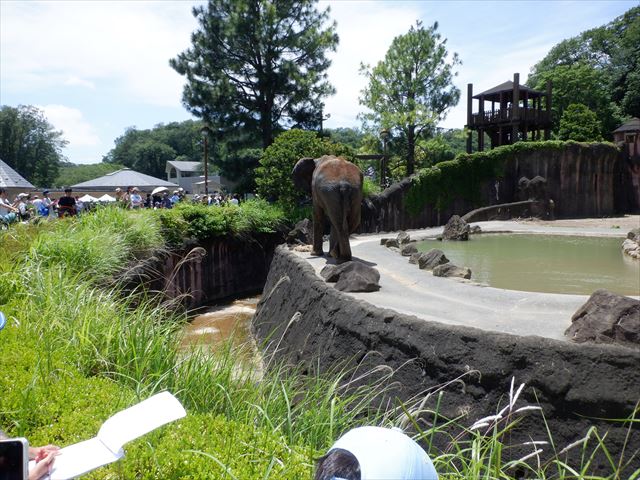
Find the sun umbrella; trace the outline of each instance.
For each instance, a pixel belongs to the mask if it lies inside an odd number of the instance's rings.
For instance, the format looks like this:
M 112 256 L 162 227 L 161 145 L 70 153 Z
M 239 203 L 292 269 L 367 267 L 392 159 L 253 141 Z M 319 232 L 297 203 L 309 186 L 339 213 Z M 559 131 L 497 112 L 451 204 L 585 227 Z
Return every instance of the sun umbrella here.
M 107 194 L 105 194 L 99 198 L 98 201 L 103 202 L 113 202 L 117 200 L 113 197 Z
M 157 187 L 150 193 L 153 195 L 155 195 L 169 190 L 168 189 L 167 187 Z

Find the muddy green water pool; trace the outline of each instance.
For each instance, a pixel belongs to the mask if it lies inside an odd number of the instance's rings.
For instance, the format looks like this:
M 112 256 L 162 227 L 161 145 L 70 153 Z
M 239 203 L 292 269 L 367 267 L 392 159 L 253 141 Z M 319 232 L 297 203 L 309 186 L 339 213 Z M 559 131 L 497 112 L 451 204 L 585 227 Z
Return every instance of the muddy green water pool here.
M 602 288 L 624 295 L 640 296 L 640 262 L 627 257 L 621 250 L 623 239 L 617 238 L 544 235 L 482 234 L 474 236 L 466 242 L 427 240 L 417 243 L 418 251 L 427 251 L 433 248 L 441 249 L 450 261 L 457 265 L 469 267 L 472 272 L 472 281 L 498 288 L 539 292 L 590 295 L 594 290 Z

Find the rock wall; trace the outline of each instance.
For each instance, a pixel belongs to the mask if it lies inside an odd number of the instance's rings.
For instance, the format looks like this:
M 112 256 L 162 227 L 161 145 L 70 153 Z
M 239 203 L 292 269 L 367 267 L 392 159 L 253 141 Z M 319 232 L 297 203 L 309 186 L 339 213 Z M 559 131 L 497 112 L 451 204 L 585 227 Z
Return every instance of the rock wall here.
M 629 204 L 628 197 L 620 191 L 632 189 L 628 168 L 624 168 L 625 157 L 614 147 L 607 144 L 569 144 L 563 148 L 543 148 L 533 151 L 515 153 L 506 164 L 503 178 L 499 179 L 496 192 L 496 179 L 492 179 L 481 187 L 481 200 L 478 205 L 463 199 L 457 199 L 447 208 L 440 212 L 430 205 L 426 205 L 420 214 L 413 216 L 406 212 L 404 201 L 411 180 L 406 179 L 390 187 L 381 194 L 373 197 L 363 208 L 360 232 L 367 233 L 429 227 L 444 224 L 454 213 L 461 216 L 476 208 L 493 205 L 528 200 L 521 197 L 517 184 L 521 177 L 533 178 L 538 175 L 547 179 L 547 195 L 555 204 L 554 213 L 556 218 L 599 217 L 631 212 L 635 207 Z
M 616 346 L 580 345 L 537 337 L 521 337 L 431 322 L 373 306 L 336 290 L 319 278 L 305 260 L 280 247 L 276 251 L 252 327 L 257 339 L 263 341 L 265 350 L 298 365 L 318 366 L 325 370 L 349 360 L 362 363 L 360 369 L 370 369 L 381 363 L 398 369 L 393 378 L 399 388 L 395 393 L 405 401 L 426 390 L 461 377 L 446 388 L 440 412 L 451 419 L 465 413 L 463 424 L 470 426 L 475 420 L 495 413 L 504 404 L 512 377 L 527 384 L 521 398 L 530 404 L 541 406 L 558 450 L 582 437 L 590 426 L 597 425 L 601 434 L 609 430 L 606 442 L 611 453 L 619 455 L 629 427 L 618 423 L 605 423 L 597 418 L 628 418 L 640 398 L 640 352 Z M 548 440 L 545 426 L 540 414 L 532 413 L 521 422 L 511 436 L 513 444 L 534 440 Z M 640 449 L 640 428 L 635 427 L 629 434 L 625 459 Z M 445 449 L 448 439 L 443 436 L 435 438 L 438 448 Z M 607 461 L 599 456 L 594 463 L 594 472 Z M 640 458 L 636 456 L 629 471 L 640 467 Z M 427 408 L 435 407 L 435 397 L 427 403 Z M 515 448 L 512 453 L 516 457 L 524 452 Z
M 170 299 L 180 298 L 185 307 L 191 309 L 222 299 L 251 294 L 262 291 L 269 269 L 275 248 L 284 240 L 282 232 L 273 234 L 255 234 L 251 237 L 235 238 L 227 237 L 200 243 L 194 242 L 186 244 L 179 251 L 160 253 L 129 271 L 126 281 L 130 289 L 141 283 L 150 291 L 162 292 L 164 296 Z

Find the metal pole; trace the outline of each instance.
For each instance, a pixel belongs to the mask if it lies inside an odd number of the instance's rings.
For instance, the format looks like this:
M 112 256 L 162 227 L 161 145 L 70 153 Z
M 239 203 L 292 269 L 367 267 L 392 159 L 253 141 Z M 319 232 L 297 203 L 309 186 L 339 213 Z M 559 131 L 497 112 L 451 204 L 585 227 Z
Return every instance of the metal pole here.
M 204 192 L 207 197 L 209 193 L 208 188 L 208 140 L 207 136 L 208 132 L 206 132 L 204 136 Z
M 388 159 L 388 147 L 387 134 L 383 139 L 383 152 L 384 150 L 383 159 L 383 163 L 381 175 L 382 187 L 385 188 L 386 186 L 386 174 Z

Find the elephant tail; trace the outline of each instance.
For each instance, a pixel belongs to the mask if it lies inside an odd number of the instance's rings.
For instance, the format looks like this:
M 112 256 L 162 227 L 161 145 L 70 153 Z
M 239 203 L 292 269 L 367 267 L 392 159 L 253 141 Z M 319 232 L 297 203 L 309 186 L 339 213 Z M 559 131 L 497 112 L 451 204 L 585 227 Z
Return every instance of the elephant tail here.
M 342 222 L 342 228 L 344 233 L 348 236 L 350 232 L 349 224 L 350 212 L 352 204 L 353 187 L 349 184 L 343 182 L 340 186 L 340 195 L 342 203 L 342 211 L 343 215 Z

